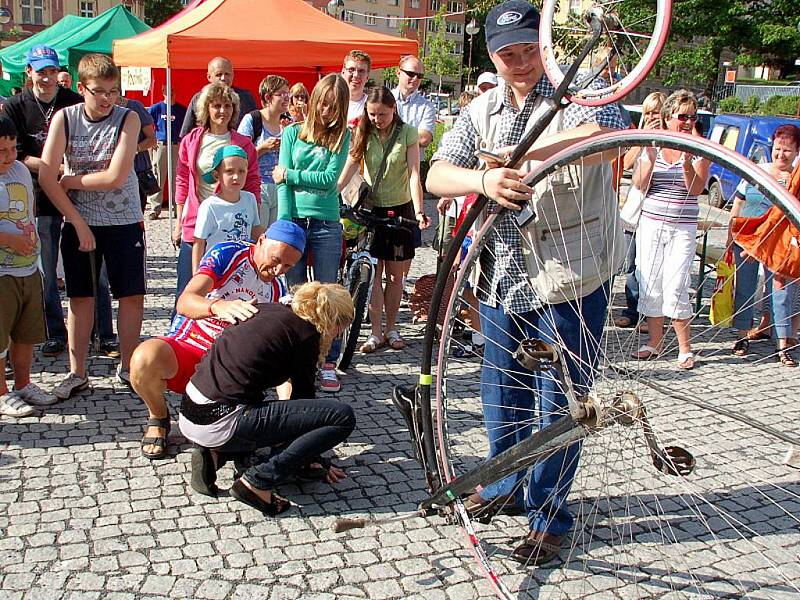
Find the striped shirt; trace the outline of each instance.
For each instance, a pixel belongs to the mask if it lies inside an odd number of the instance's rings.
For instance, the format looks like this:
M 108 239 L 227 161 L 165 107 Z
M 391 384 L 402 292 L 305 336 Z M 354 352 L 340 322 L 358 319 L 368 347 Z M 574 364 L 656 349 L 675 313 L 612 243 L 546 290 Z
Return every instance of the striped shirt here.
M 278 302 L 288 291 L 283 275 L 265 283 L 258 277 L 257 270 L 252 257 L 255 245 L 245 242 L 234 241 L 216 244 L 204 256 L 196 273 L 210 277 L 213 282 L 212 289 L 206 297 L 224 300 L 233 300 L 238 299 L 246 301 L 256 299 L 257 303 Z M 171 324 L 167 337 L 183 342 L 207 352 L 216 339 L 229 324 L 217 318 L 193 319 L 177 314 Z
M 667 162 L 659 149 L 653 169 L 651 181 L 642 206 L 642 215 L 653 220 L 674 224 L 697 224 L 699 211 L 697 196 L 689 194 L 684 182 L 683 169 L 683 156 L 675 163 Z

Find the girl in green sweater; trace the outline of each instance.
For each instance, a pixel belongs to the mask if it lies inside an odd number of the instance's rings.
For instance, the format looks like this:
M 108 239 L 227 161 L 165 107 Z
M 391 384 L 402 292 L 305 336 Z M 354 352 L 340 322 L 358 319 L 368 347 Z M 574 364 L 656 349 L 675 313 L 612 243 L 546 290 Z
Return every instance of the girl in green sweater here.
M 336 283 L 342 250 L 342 228 L 339 218 L 339 197 L 337 182 L 346 162 L 350 141 L 350 133 L 346 126 L 349 92 L 344 80 L 337 74 L 329 74 L 318 82 L 311 95 L 308 116 L 304 122 L 289 126 L 283 131 L 278 165 L 273 172 L 273 178 L 278 187 L 278 218 L 292 220 L 306 231 L 306 249 L 299 262 L 285 274 L 290 287 L 307 281 L 307 267 L 312 266 L 315 280 L 328 283 Z M 320 370 L 321 390 L 328 392 L 338 392 L 341 386 L 336 375 L 335 363 L 339 353 L 339 339 L 332 344 L 326 361 Z M 312 257 L 310 266 L 308 259 L 309 251 Z

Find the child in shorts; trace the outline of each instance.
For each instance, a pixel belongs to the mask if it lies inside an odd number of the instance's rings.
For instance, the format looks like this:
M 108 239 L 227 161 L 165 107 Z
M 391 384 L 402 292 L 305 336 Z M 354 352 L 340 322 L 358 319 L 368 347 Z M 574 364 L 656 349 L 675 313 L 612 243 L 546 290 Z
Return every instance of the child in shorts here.
M 129 385 L 129 361 L 140 337 L 145 289 L 145 244 L 138 181 L 133 167 L 141 124 L 135 112 L 117 105 L 120 92 L 120 72 L 108 56 L 100 54 L 87 54 L 80 61 L 78 67 L 78 90 L 85 102 L 59 110 L 53 117 L 43 152 L 39 175 L 40 184 L 55 206 L 65 217 L 61 246 L 69 305 L 68 321 L 70 373 L 52 392 L 59 398 L 66 399 L 88 387 L 87 360 L 89 341 L 94 322 L 94 305 L 100 267 L 105 263 L 112 294 L 119 304 L 117 321 L 121 355 L 116 378 L 124 385 Z M 59 178 L 59 168 L 63 162 L 64 175 Z
M 0 373 L 5 371 L 7 356 L 11 358 L 14 370 L 14 391 L 9 391 L 5 378 L 0 378 L 0 416 L 25 417 L 35 413 L 35 407 L 51 405 L 57 401 L 56 397 L 43 391 L 30 380 L 30 374 L 34 345 L 45 341 L 46 336 L 41 275 L 37 265 L 41 248 L 35 222 L 34 196 L 30 171 L 17 159 L 17 130 L 12 120 L 0 114 Z
M 198 209 L 192 254 L 192 272 L 196 273 L 199 265 L 207 249 L 219 243 L 229 241 L 250 241 L 259 237 L 264 230 L 260 223 L 258 204 L 253 193 L 243 190 L 248 170 L 248 156 L 242 148 L 236 145 L 228 145 L 216 150 L 211 170 L 202 176 L 208 184 L 218 183 L 216 193 L 203 201 Z

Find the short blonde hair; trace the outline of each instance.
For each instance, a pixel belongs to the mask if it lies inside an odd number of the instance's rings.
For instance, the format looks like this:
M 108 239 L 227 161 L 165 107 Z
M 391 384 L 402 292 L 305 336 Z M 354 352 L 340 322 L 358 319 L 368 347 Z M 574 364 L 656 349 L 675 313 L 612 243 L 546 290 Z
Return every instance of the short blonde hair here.
M 197 125 L 205 129 L 209 129 L 210 119 L 209 105 L 215 101 L 230 102 L 233 108 L 232 114 L 228 124 L 228 129 L 235 129 L 240 112 L 240 100 L 238 95 L 232 88 L 221 82 L 216 82 L 208 84 L 204 87 L 197 101 L 195 109 L 196 113 Z
M 78 64 L 78 81 L 84 85 L 90 80 L 94 79 L 109 80 L 113 80 L 119 83 L 120 77 L 119 70 L 110 57 L 104 54 L 95 53 L 85 54 Z
M 666 100 L 666 94 L 660 91 L 656 91 L 649 94 L 642 103 L 642 118 L 641 123 L 644 124 L 644 115 L 649 112 L 654 111 L 659 111 L 662 129 L 665 125 L 663 115 L 660 114 Z
M 351 323 L 354 317 L 355 309 L 349 292 L 343 286 L 333 283 L 322 283 L 318 281 L 312 281 L 301 285 L 293 289 L 292 310 L 298 317 L 311 323 L 321 335 L 318 363 L 322 364 L 329 350 L 334 334 L 338 329 Z
M 691 105 L 696 112 L 698 108 L 698 104 L 695 96 L 691 91 L 684 89 L 678 89 L 667 97 L 661 109 L 661 114 L 664 121 L 670 120 L 674 112 L 684 105 Z

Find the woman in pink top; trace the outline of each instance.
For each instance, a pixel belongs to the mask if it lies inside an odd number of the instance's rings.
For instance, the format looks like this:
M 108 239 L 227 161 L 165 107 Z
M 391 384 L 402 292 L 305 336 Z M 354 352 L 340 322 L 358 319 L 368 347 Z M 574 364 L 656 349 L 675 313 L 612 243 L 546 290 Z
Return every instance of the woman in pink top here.
M 248 171 L 244 190 L 252 192 L 260 202 L 260 180 L 256 149 L 248 137 L 238 133 L 235 129 L 240 109 L 239 97 L 234 90 L 220 81 L 206 85 L 199 97 L 196 108 L 198 126 L 187 134 L 181 141 L 179 148 L 175 197 L 177 209 L 177 220 L 173 233 L 173 242 L 180 247 L 178 258 L 176 300 L 192 276 L 192 251 L 195 223 L 200 202 L 215 193 L 216 184 L 207 184 L 202 176 L 211 169 L 214 155 L 218 148 L 231 144 L 239 146 L 248 154 Z

